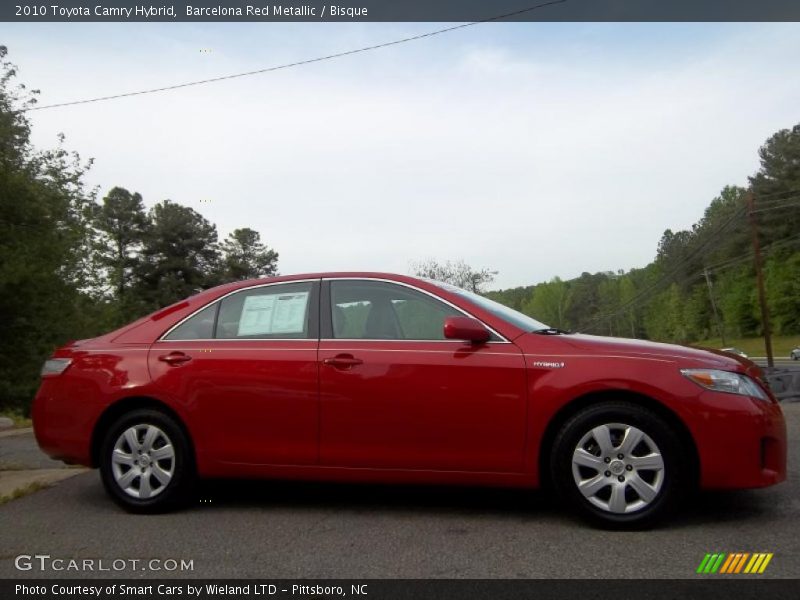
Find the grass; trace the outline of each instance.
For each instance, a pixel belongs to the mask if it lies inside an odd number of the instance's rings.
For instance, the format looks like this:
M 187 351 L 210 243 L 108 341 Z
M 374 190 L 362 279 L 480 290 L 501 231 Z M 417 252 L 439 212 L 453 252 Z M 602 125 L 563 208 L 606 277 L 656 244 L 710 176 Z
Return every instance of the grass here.
M 13 471 L 26 470 L 25 466 L 21 464 L 16 462 L 0 461 L 0 471 Z
M 0 496 L 0 505 L 4 504 L 31 494 L 46 488 L 49 486 L 35 481 L 16 489 L 10 494 Z
M 759 338 L 726 338 L 724 347 L 720 338 L 714 338 L 690 344 L 694 346 L 700 346 L 713 348 L 732 347 L 739 348 L 750 356 L 762 357 L 766 355 L 763 336 Z M 777 357 L 784 357 L 788 358 L 792 349 L 800 346 L 800 335 L 795 335 L 791 336 L 772 336 L 773 354 Z
M 0 417 L 4 417 L 12 419 L 15 428 L 27 428 L 32 426 L 32 422 L 31 418 L 25 416 L 21 411 L 13 410 L 8 410 L 0 412 Z

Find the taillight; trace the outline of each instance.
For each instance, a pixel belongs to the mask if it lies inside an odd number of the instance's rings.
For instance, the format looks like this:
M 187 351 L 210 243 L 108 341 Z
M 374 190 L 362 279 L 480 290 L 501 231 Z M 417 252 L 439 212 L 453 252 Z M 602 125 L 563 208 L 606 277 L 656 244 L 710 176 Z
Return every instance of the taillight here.
M 46 360 L 41 370 L 41 377 L 59 375 L 65 371 L 71 363 L 73 359 L 63 358 L 51 358 L 51 359 Z

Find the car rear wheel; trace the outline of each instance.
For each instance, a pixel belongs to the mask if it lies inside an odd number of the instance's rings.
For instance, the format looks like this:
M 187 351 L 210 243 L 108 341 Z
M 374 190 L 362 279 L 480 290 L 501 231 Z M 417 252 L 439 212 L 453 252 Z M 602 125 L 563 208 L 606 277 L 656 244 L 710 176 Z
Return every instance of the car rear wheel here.
M 194 466 L 187 437 L 180 426 L 169 416 L 159 411 L 150 409 L 139 409 L 126 414 L 119 418 L 108 431 L 101 449 L 100 472 L 105 489 L 116 502 L 131 512 L 160 512 L 177 507 L 188 499 L 194 480 Z
M 642 528 L 652 526 L 676 508 L 692 477 L 692 464 L 677 434 L 660 416 L 636 404 L 627 402 L 607 402 L 588 407 L 575 415 L 566 422 L 556 436 L 551 457 L 551 475 L 557 492 L 586 518 L 601 526 L 615 528 Z

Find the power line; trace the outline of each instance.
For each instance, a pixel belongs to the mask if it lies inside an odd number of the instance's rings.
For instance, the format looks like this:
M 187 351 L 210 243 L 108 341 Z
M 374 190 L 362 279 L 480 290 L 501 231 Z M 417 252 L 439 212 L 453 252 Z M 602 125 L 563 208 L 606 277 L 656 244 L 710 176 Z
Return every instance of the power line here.
M 760 204 L 766 203 L 777 202 L 782 199 L 778 197 L 783 195 L 800 194 L 800 188 L 791 189 L 762 194 L 755 194 L 756 201 Z M 747 192 L 741 188 L 737 188 L 738 190 Z M 740 196 L 739 199 L 740 200 L 745 196 Z
M 457 25 L 409 37 L 323 56 L 251 71 L 172 85 L 87 99 L 71 101 L 21 109 L 19 112 L 27 112 L 104 101 L 167 91 L 277 71 L 314 63 L 321 62 L 419 40 L 486 23 L 504 20 L 550 6 L 565 3 L 569 0 L 552 0 L 511 12 L 481 20 Z
M 706 269 L 710 272 L 716 272 L 728 269 L 741 263 L 752 261 L 754 258 L 754 252 L 750 252 L 711 266 L 704 267 L 704 269 L 693 274 L 691 274 L 675 282 L 680 285 L 690 282 L 703 276 Z M 762 251 L 766 253 L 780 248 L 795 245 L 800 243 L 800 235 L 776 241 L 762 248 Z
M 745 262 L 753 260 L 754 256 L 753 252 L 749 252 L 710 266 L 705 267 L 711 272 L 716 272 L 721 271 Z M 800 242 L 800 235 L 772 242 L 761 250 L 765 253 L 786 246 L 791 246 Z
M 759 204 L 763 203 L 765 198 L 771 198 L 774 196 L 780 196 L 786 194 L 795 194 L 800 193 L 800 187 L 792 189 L 774 192 L 766 194 L 756 194 L 756 200 Z M 780 200 L 780 198 L 775 198 L 767 202 L 774 202 Z
M 679 271 L 682 266 L 701 252 L 720 240 L 717 236 L 721 233 L 738 217 L 746 212 L 743 206 L 735 213 L 709 237 L 707 242 L 698 247 L 694 252 L 684 258 L 675 268 L 652 285 L 638 294 L 614 311 L 601 315 L 590 321 L 585 329 L 590 330 L 598 326 L 602 323 L 607 322 L 628 310 L 650 300 L 652 294 L 664 283 L 670 279 Z M 753 253 L 747 254 L 706 268 L 712 271 L 719 271 L 753 259 Z M 774 242 L 763 249 L 764 251 L 773 250 L 783 246 L 792 245 L 800 240 L 793 237 Z M 796 206 L 800 207 L 800 203 L 792 203 L 752 211 L 752 214 L 777 209 Z M 680 284 L 687 283 L 703 275 L 703 270 L 676 282 Z M 793 198 L 785 198 L 781 201 L 793 200 Z
M 705 267 L 711 272 L 716 272 L 724 270 L 728 268 L 753 259 L 753 253 L 745 253 L 747 254 L 739 255 L 738 257 L 726 260 L 711 266 Z
M 787 208 L 800 207 L 800 202 L 797 201 L 800 200 L 800 196 L 796 197 L 783 199 L 784 204 L 777 205 L 773 205 L 763 208 L 759 208 L 750 212 L 750 214 L 754 214 Z M 786 202 L 791 200 L 793 202 Z
M 663 276 L 652 285 L 640 292 L 617 309 L 604 315 L 599 315 L 593 319 L 587 324 L 586 329 L 590 329 L 599 324 L 617 316 L 637 304 L 649 294 L 671 279 L 679 272 L 681 267 L 712 245 L 719 242 L 722 238 L 718 236 L 738 218 L 745 214 L 746 211 L 744 205 L 738 209 L 716 230 L 701 244 L 691 252 L 684 257 L 672 270 Z
M 590 329 L 617 316 L 649 299 L 649 295 L 671 279 L 679 272 L 682 266 L 721 240 L 718 236 L 732 223 L 739 217 L 746 212 L 746 207 L 742 206 L 734 212 L 732 216 L 719 227 L 716 231 L 709 235 L 706 241 L 685 257 L 670 271 L 653 284 L 636 295 L 614 311 L 596 317 L 588 323 L 586 329 Z M 759 209 L 751 212 L 755 213 L 800 206 L 795 200 L 800 198 L 798 196 L 777 199 L 770 201 L 778 204 Z M 689 279 L 693 279 L 703 274 L 702 272 L 691 276 Z

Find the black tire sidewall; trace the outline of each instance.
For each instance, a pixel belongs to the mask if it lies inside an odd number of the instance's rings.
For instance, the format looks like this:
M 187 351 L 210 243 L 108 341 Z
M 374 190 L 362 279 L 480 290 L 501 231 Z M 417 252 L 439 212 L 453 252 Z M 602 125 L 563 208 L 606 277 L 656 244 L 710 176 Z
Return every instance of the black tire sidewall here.
M 552 480 L 559 496 L 575 507 L 584 518 L 601 527 L 619 529 L 634 529 L 651 527 L 675 510 L 683 497 L 689 480 L 687 471 L 690 467 L 689 460 L 675 431 L 658 415 L 647 409 L 632 403 L 622 402 L 609 402 L 587 407 L 567 421 L 556 436 L 550 462 Z M 574 480 L 572 470 L 572 458 L 574 451 L 582 437 L 597 425 L 619 423 L 637 427 L 650 437 L 658 447 L 664 460 L 664 480 L 658 496 L 649 505 L 632 513 L 620 514 L 610 513 L 592 504 L 581 494 Z
M 184 504 L 195 481 L 195 468 L 189 441 L 183 430 L 173 418 L 163 412 L 152 409 L 138 409 L 125 414 L 116 420 L 107 432 L 101 447 L 99 465 L 102 481 L 107 492 L 115 502 L 130 512 L 143 513 L 154 513 L 170 510 Z M 164 490 L 150 499 L 140 500 L 129 495 L 119 487 L 113 475 L 111 458 L 116 441 L 125 430 L 135 425 L 155 425 L 168 436 L 175 452 L 175 461 L 173 478 Z

